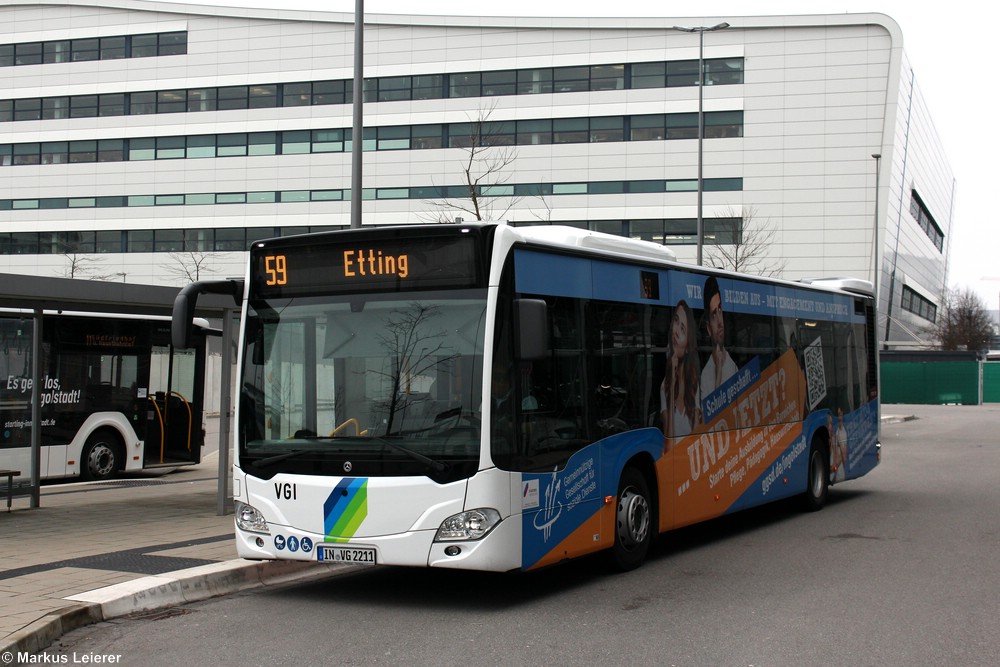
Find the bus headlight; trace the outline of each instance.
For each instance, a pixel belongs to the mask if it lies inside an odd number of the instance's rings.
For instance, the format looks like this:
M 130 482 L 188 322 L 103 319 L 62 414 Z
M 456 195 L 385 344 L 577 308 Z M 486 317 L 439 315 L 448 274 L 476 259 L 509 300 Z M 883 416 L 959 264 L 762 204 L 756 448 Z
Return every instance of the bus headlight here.
M 458 541 L 479 540 L 491 531 L 500 521 L 500 515 L 496 510 L 488 508 L 480 508 L 459 513 L 445 519 L 440 526 L 435 537 L 435 541 Z
M 269 532 L 267 523 L 263 516 L 257 509 L 250 505 L 237 501 L 235 503 L 235 518 L 237 527 L 244 531 L 258 533 L 267 533 Z

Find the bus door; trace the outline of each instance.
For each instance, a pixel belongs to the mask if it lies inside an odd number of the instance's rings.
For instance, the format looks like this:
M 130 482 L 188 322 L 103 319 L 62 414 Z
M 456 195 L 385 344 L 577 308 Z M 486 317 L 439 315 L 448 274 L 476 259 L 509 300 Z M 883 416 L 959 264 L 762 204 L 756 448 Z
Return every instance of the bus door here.
M 200 462 L 202 448 L 204 441 L 203 416 L 204 372 L 205 357 L 203 345 L 184 350 L 177 350 L 168 344 L 153 345 L 150 357 L 150 376 L 147 399 L 148 403 L 144 459 L 144 466 L 165 465 Z M 158 337 L 154 335 L 154 342 L 163 342 Z

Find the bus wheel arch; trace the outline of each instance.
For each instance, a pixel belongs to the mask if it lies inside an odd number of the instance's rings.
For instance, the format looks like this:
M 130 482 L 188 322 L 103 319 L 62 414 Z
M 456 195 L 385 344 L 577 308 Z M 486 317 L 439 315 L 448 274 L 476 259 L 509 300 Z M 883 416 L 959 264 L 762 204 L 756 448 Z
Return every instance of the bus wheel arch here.
M 818 511 L 826 505 L 829 493 L 830 460 L 827 440 L 818 434 L 812 438 L 807 465 L 806 489 L 803 495 L 803 508 L 808 511 Z
M 632 460 L 625 465 L 620 476 L 615 503 L 615 517 L 614 542 L 609 555 L 612 567 L 620 571 L 627 571 L 637 568 L 645 561 L 658 530 L 655 474 L 651 465 L 643 465 L 641 460 Z
M 103 480 L 113 478 L 124 466 L 124 445 L 121 436 L 111 428 L 101 428 L 89 436 L 84 447 L 80 463 L 81 477 L 87 480 Z

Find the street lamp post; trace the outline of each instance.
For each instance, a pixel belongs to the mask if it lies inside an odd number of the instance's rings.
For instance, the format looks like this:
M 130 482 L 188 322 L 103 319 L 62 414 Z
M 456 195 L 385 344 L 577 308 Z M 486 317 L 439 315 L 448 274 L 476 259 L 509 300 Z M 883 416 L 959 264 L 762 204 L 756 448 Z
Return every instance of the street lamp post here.
M 703 193 L 704 189 L 703 168 L 704 111 L 703 109 L 704 101 L 703 91 L 705 75 L 704 66 L 704 33 L 728 28 L 731 24 L 723 22 L 710 27 L 702 26 L 688 28 L 679 26 L 672 26 L 675 30 L 692 33 L 698 33 L 699 37 L 698 78 L 698 125 L 697 158 L 697 265 L 701 266 L 703 262 L 704 228 L 703 209 Z
M 873 253 L 873 283 L 875 302 L 875 325 L 877 328 L 877 323 L 879 304 L 879 293 L 880 265 L 878 258 L 879 256 L 879 207 L 878 203 L 879 191 L 880 165 L 881 153 L 874 153 L 870 156 L 875 160 L 875 197 L 873 235 L 873 243 L 872 247 Z
M 360 228 L 362 224 L 362 180 L 363 118 L 363 64 L 364 42 L 364 0 L 355 0 L 354 50 L 352 124 L 352 158 L 350 224 L 350 228 Z

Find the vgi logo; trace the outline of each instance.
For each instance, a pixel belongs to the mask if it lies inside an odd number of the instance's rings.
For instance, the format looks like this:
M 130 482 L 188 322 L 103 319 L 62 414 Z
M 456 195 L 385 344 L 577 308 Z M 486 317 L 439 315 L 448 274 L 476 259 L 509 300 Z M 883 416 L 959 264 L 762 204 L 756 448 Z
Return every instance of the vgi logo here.
M 349 473 L 353 470 L 353 466 L 352 462 L 348 461 L 347 461 L 343 464 L 343 468 L 344 472 Z
M 276 499 L 295 500 L 297 499 L 297 488 L 295 484 L 291 483 L 275 483 L 274 486 L 276 495 Z

